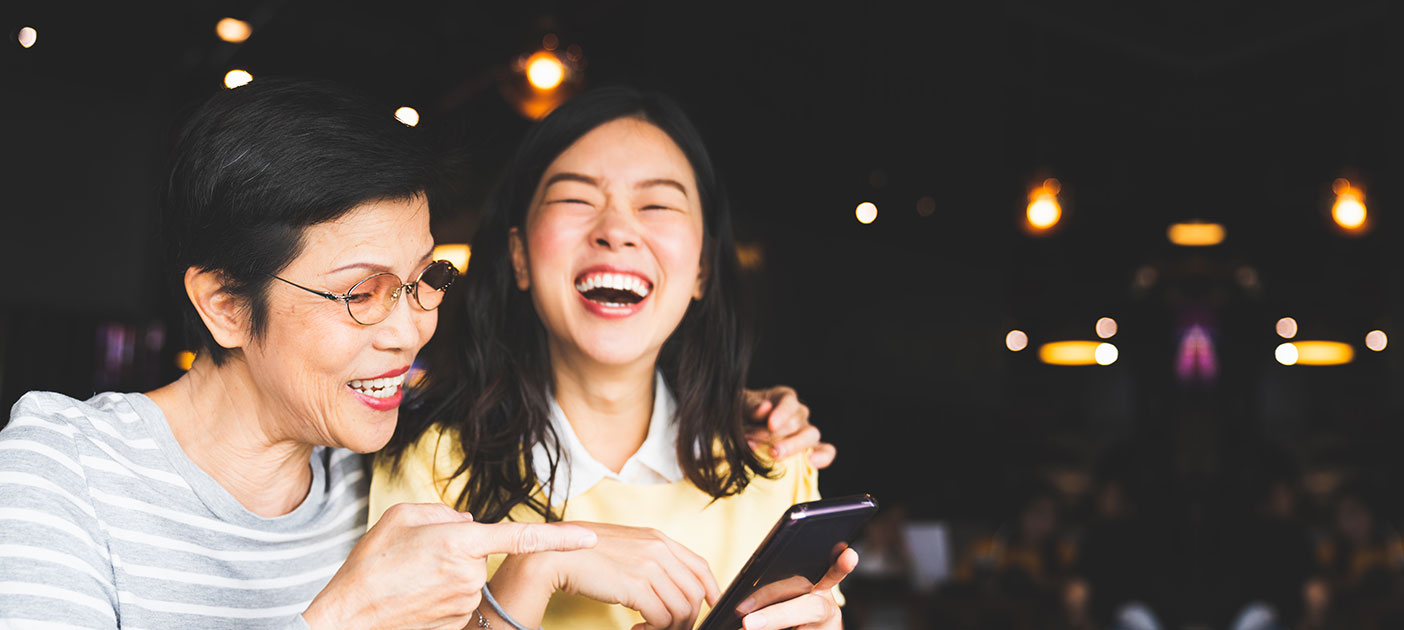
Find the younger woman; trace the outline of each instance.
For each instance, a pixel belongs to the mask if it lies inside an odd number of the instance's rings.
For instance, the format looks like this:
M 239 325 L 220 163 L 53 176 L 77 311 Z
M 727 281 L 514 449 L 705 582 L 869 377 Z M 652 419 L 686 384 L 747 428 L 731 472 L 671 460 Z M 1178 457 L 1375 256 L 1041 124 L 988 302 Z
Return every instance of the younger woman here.
M 728 209 L 697 131 L 673 103 L 662 97 L 619 88 L 590 92 L 569 102 L 532 129 L 512 162 L 475 238 L 461 310 L 449 315 L 447 351 L 430 367 L 420 422 L 403 423 L 373 484 L 371 514 L 402 501 L 441 501 L 472 513 L 481 521 L 579 521 L 600 536 L 597 548 L 583 552 L 526 554 L 508 557 L 497 566 L 491 585 L 511 616 L 526 626 L 556 629 L 691 628 L 704 600 L 715 604 L 719 584 L 729 583 L 784 509 L 796 502 L 818 498 L 816 473 L 804 453 L 776 462 L 749 448 L 743 430 L 743 394 L 750 349 L 738 299 L 738 274 Z M 746 628 L 838 628 L 839 614 L 831 588 L 857 563 L 856 553 L 848 550 L 815 590 L 749 613 Z M 504 621 L 481 608 L 490 623 L 505 629 Z

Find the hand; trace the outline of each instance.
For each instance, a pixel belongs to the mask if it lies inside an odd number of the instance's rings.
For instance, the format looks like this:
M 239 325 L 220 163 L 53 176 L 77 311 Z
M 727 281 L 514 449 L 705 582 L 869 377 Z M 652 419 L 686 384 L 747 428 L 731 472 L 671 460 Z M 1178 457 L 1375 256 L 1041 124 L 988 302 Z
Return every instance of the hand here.
M 785 581 L 763 587 L 741 604 L 738 610 L 746 615 L 742 618 L 744 630 L 776 630 L 793 628 L 797 630 L 833 630 L 842 628 L 840 610 L 831 591 L 856 567 L 858 560 L 857 552 L 850 548 L 845 550 L 837 559 L 823 578 L 807 592 L 753 611 L 747 610 L 768 599 L 766 595 L 767 589 L 774 591 L 790 590 L 793 585 Z
M 689 630 L 695 625 L 702 600 L 714 605 L 719 597 L 720 591 L 707 561 L 657 530 L 601 523 L 572 522 L 595 532 L 599 543 L 589 551 L 566 553 L 542 553 L 508 557 L 492 578 L 493 593 L 517 621 L 529 627 L 539 627 L 549 593 L 559 590 L 607 603 L 619 604 L 639 612 L 645 620 L 633 630 Z M 537 586 L 528 585 L 534 579 Z
M 760 390 L 745 390 L 746 405 L 751 418 L 760 422 L 748 431 L 747 437 L 753 448 L 759 444 L 771 445 L 771 453 L 777 460 L 808 448 L 813 449 L 810 455 L 811 464 L 818 469 L 827 468 L 836 457 L 836 447 L 832 444 L 820 442 L 820 430 L 809 422 L 809 408 L 798 400 L 795 390 L 786 386 L 778 386 Z
M 549 550 L 564 551 L 594 546 L 597 536 L 588 529 L 563 524 L 475 523 L 469 515 L 440 504 L 398 504 L 387 510 L 381 520 L 362 537 L 342 566 L 302 615 L 311 628 L 451 628 L 459 630 L 467 626 L 480 602 L 481 589 L 486 579 L 486 555 L 498 553 L 528 553 Z

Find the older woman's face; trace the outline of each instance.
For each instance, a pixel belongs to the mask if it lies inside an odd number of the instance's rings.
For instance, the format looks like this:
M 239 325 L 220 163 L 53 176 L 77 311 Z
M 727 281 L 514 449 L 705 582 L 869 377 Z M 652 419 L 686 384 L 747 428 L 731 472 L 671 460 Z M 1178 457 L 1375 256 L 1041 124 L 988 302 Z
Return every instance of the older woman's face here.
M 406 295 L 383 322 L 368 326 L 356 323 L 343 305 L 274 280 L 268 287 L 268 333 L 244 353 L 258 395 L 269 408 L 268 418 L 287 418 L 293 426 L 273 428 L 271 433 L 299 441 L 369 452 L 380 449 L 389 440 L 397 420 L 401 385 L 414 357 L 435 330 L 438 314 L 421 310 Z M 426 200 L 422 198 L 365 203 L 337 220 L 308 227 L 304 233 L 305 248 L 278 276 L 306 287 L 342 295 L 362 278 L 386 270 L 407 282 L 413 281 L 429 262 L 433 246 Z
M 652 124 L 634 119 L 619 119 L 604 124 L 581 137 L 550 164 L 543 175 L 528 212 L 526 233 L 513 236 L 513 250 L 519 288 L 530 289 L 535 307 L 549 333 L 553 358 L 619 365 L 654 361 L 663 343 L 680 322 L 691 300 L 702 295 L 703 212 L 690 162 L 668 135 Z

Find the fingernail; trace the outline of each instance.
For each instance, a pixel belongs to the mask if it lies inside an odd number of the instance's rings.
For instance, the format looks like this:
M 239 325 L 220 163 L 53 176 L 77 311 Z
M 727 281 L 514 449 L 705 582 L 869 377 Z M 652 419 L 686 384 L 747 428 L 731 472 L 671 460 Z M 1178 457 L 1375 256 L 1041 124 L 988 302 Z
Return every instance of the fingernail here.
M 773 457 L 778 458 L 782 457 L 783 453 L 783 449 L 776 447 L 772 449 Z
M 591 547 L 597 544 L 597 536 L 592 532 L 583 534 L 576 538 L 575 543 L 577 546 L 584 547 Z
M 744 618 L 744 623 L 746 630 L 763 630 L 766 626 L 766 621 L 765 616 L 761 613 L 754 613 Z
M 756 601 L 753 597 L 749 597 L 737 605 L 737 610 L 740 614 L 744 615 L 756 609 Z

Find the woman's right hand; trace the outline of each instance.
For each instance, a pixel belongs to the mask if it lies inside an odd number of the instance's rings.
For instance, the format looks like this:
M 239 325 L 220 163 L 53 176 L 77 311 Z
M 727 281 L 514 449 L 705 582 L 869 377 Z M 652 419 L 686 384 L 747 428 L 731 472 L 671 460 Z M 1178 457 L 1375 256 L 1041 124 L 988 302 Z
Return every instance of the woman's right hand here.
M 493 577 L 493 591 L 518 621 L 530 627 L 539 626 L 549 592 L 560 590 L 606 603 L 619 604 L 639 612 L 645 620 L 633 630 L 691 630 L 698 618 L 702 600 L 713 606 L 721 594 L 707 561 L 657 530 L 602 523 L 571 522 L 596 532 L 598 544 L 590 550 L 571 553 L 541 553 L 508 557 Z M 547 581 L 548 592 L 542 598 L 540 590 L 533 596 L 517 597 L 527 580 L 522 576 L 540 576 L 533 579 Z M 508 598 L 520 603 L 518 607 L 508 603 Z
M 549 551 L 568 551 L 593 546 L 598 538 L 591 529 L 564 524 L 476 523 L 467 515 L 442 504 L 399 504 L 391 507 L 354 547 L 344 564 L 302 615 L 314 630 L 325 628 L 449 628 L 460 630 L 473 621 L 486 577 L 486 556 L 499 553 L 520 554 Z

